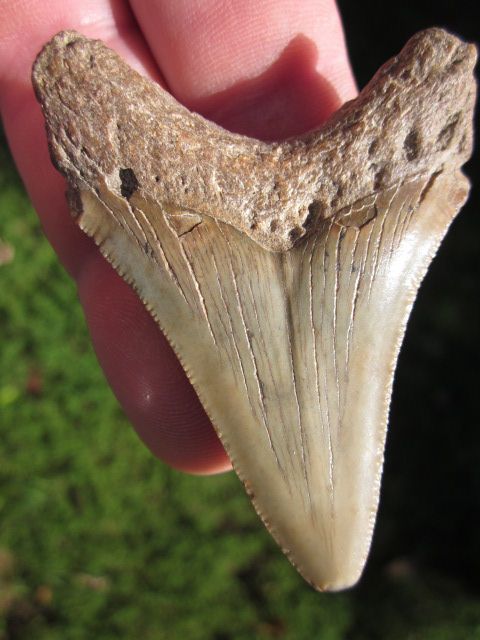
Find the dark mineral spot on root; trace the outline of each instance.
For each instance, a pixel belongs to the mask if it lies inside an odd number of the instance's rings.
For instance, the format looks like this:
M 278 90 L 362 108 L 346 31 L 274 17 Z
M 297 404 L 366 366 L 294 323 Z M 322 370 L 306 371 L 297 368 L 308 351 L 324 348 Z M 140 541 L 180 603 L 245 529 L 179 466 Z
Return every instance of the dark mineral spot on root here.
M 79 190 L 71 185 L 70 184 L 66 192 L 66 197 L 69 207 L 71 214 L 75 218 L 83 213 L 83 205 L 81 197 Z
M 438 150 L 443 151 L 447 149 L 450 145 L 454 136 L 456 128 L 460 118 L 460 113 L 456 113 L 451 116 L 445 125 L 440 132 L 437 138 L 437 146 Z
M 371 169 L 375 170 L 373 187 L 374 191 L 378 191 L 383 187 L 387 173 L 386 167 L 384 166 L 377 168 L 376 165 L 372 165 Z
M 372 158 L 375 154 L 379 146 L 379 142 L 378 138 L 374 138 L 371 142 L 368 149 L 368 156 Z
M 322 202 L 318 200 L 314 200 L 309 204 L 308 209 L 308 213 L 302 225 L 304 229 L 308 229 L 314 222 L 319 217 L 322 210 Z
M 129 199 L 135 191 L 139 188 L 139 184 L 134 172 L 131 168 L 121 168 L 119 171 L 119 175 L 121 182 L 120 190 L 123 197 Z
M 294 241 L 296 240 L 303 235 L 303 231 L 300 227 L 296 226 L 296 227 L 291 228 L 288 234 L 290 241 Z
M 421 137 L 419 132 L 416 128 L 412 128 L 405 138 L 404 143 L 404 148 L 406 155 L 408 161 L 412 161 L 419 157 L 421 150 Z

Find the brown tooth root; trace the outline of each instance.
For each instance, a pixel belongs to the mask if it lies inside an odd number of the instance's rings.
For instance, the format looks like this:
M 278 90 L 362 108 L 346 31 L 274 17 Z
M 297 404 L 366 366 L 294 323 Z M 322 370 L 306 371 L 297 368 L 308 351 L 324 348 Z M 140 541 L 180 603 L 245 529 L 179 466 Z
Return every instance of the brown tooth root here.
M 471 154 L 475 49 L 438 28 L 416 34 L 398 56 L 384 65 L 355 101 L 345 104 L 322 128 L 286 142 L 268 144 L 230 133 L 188 111 L 155 84 L 137 74 L 104 45 L 73 32 L 61 32 L 44 47 L 33 67 L 33 84 L 44 113 L 53 163 L 69 181 L 69 204 L 81 228 L 95 239 L 104 255 L 137 292 L 171 342 L 265 524 L 304 577 L 319 589 L 337 590 L 354 584 L 361 574 L 369 548 L 377 509 L 388 411 L 394 369 L 408 316 L 420 283 L 447 228 L 468 195 L 468 182 L 459 169 Z

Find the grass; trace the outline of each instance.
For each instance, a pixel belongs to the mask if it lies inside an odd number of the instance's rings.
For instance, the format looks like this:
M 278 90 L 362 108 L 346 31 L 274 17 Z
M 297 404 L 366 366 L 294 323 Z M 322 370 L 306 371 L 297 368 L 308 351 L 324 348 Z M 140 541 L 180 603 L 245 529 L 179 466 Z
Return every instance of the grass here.
M 392 417 L 396 429 L 389 442 L 382 507 L 367 571 L 359 587 L 342 594 L 318 595 L 301 580 L 265 532 L 234 474 L 198 479 L 171 470 L 148 454 L 121 412 L 95 360 L 73 284 L 64 273 L 43 235 L 3 144 L 0 148 L 0 239 L 14 249 L 14 259 L 0 268 L 0 640 L 165 639 L 212 640 L 281 638 L 287 640 L 480 640 L 479 557 L 479 524 L 480 485 L 477 466 L 480 436 L 469 421 L 476 383 L 458 376 L 462 362 L 473 354 L 464 327 L 477 281 L 466 274 L 459 285 L 448 273 L 470 261 L 475 249 L 468 224 L 455 230 L 463 247 L 460 255 L 450 243 L 445 250 L 449 263 L 441 263 L 418 305 L 402 357 Z

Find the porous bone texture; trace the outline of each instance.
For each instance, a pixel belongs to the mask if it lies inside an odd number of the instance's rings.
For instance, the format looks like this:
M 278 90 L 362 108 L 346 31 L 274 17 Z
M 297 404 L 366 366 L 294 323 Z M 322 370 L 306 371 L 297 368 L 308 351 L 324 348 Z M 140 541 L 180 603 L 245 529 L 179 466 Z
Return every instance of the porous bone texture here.
M 226 131 L 185 108 L 159 86 L 135 72 L 102 42 L 89 40 L 74 32 L 61 32 L 45 47 L 33 71 L 34 86 L 45 111 L 54 162 L 74 187 L 81 179 L 92 185 L 103 178 L 111 189 L 121 193 L 127 175 L 144 196 L 167 207 L 207 214 L 242 231 L 268 250 L 287 250 L 317 224 L 358 199 L 418 174 L 460 167 L 471 154 L 472 138 L 470 121 L 475 91 L 471 79 L 476 49 L 440 29 L 430 29 L 414 36 L 400 54 L 382 67 L 356 100 L 345 104 L 323 127 L 303 136 L 280 143 L 267 144 Z

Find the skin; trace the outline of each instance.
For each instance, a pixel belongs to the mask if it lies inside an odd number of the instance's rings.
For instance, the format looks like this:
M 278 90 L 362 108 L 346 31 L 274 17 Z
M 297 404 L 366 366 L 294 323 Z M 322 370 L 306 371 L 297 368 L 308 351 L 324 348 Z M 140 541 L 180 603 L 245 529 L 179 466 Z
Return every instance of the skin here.
M 265 0 L 260 3 L 256 0 L 174 0 L 51 0 L 48 5 L 40 0 L 0 0 L 0 113 L 13 156 L 46 235 L 69 274 L 75 279 L 97 357 L 113 390 L 137 432 L 153 453 L 171 466 L 190 473 L 209 474 L 231 469 L 230 463 L 208 419 L 171 348 L 138 298 L 101 256 L 93 243 L 72 222 L 64 197 L 65 182 L 50 164 L 41 112 L 32 92 L 30 76 L 32 62 L 43 44 L 60 30 L 75 29 L 87 36 L 103 40 L 137 70 L 161 83 L 188 107 L 232 130 L 266 139 L 283 138 L 319 126 L 345 101 L 355 97 L 356 89 L 345 46 L 340 18 L 333 0 Z

